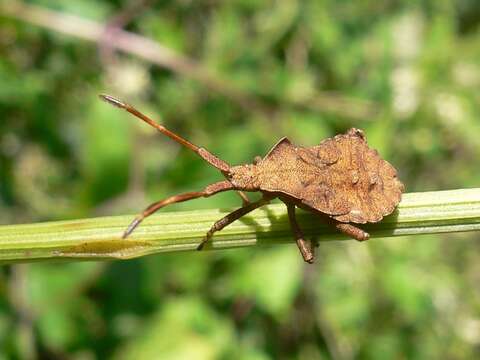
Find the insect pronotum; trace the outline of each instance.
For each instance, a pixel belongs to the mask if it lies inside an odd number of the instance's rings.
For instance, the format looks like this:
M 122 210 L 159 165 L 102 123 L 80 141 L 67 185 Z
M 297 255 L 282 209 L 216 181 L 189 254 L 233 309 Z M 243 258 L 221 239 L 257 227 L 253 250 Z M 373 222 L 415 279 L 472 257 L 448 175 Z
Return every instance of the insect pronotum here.
M 306 148 L 294 145 L 285 137 L 279 140 L 263 158 L 257 157 L 253 164 L 232 166 L 217 157 L 204 148 L 195 145 L 151 119 L 132 106 L 109 95 L 99 95 L 103 100 L 136 116 L 170 138 L 195 152 L 208 163 L 220 171 L 226 179 L 206 186 L 203 190 L 175 195 L 151 204 L 133 220 L 123 233 L 123 238 L 127 238 L 144 219 L 158 210 L 168 205 L 201 197 L 208 197 L 223 191 L 236 190 L 243 200 L 243 206 L 215 222 L 198 246 L 197 250 L 201 250 L 213 234 L 250 212 L 277 198 L 286 204 L 293 235 L 303 258 L 308 264 L 314 261 L 314 247 L 312 242 L 306 240 L 302 231 L 297 222 L 295 212 L 297 207 L 317 214 L 341 232 L 359 241 L 363 241 L 369 239 L 369 234 L 354 224 L 374 223 L 379 221 L 394 210 L 400 201 L 404 186 L 397 177 L 397 172 L 393 166 L 381 158 L 376 150 L 369 148 L 363 131 L 353 128 L 342 134 L 324 140 L 318 145 Z M 244 192 L 262 192 L 262 199 L 250 203 Z

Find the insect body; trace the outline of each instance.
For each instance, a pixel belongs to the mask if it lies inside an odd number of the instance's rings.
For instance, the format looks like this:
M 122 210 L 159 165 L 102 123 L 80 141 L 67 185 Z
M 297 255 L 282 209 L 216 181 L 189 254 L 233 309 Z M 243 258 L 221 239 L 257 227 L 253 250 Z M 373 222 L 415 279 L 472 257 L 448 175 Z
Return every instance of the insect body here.
M 222 173 L 226 179 L 207 186 L 203 191 L 186 193 L 173 196 L 150 205 L 146 210 L 135 218 L 123 234 L 124 239 L 138 226 L 143 219 L 166 205 L 201 197 L 207 197 L 223 191 L 236 190 L 243 199 L 243 206 L 227 215 L 215 223 L 198 246 L 200 251 L 213 234 L 248 213 L 278 198 L 286 204 L 293 234 L 304 260 L 310 263 L 314 260 L 314 247 L 306 241 L 296 220 L 295 211 L 297 207 L 313 212 L 325 219 L 340 231 L 355 239 L 361 241 L 369 239 L 369 234 L 353 224 L 377 222 L 392 212 L 400 201 L 404 187 L 397 177 L 397 173 L 394 167 L 378 155 L 377 151 L 368 147 L 364 133 L 360 130 L 352 128 L 348 132 L 322 141 L 319 145 L 307 148 L 295 146 L 286 138 L 281 139 L 268 153 L 264 158 L 257 158 L 253 164 L 231 166 L 206 150 L 191 143 L 152 120 L 131 106 L 108 95 L 101 95 L 102 99 L 135 115 L 169 137 L 192 150 Z M 257 201 L 251 203 L 242 191 L 260 191 L 264 196 Z

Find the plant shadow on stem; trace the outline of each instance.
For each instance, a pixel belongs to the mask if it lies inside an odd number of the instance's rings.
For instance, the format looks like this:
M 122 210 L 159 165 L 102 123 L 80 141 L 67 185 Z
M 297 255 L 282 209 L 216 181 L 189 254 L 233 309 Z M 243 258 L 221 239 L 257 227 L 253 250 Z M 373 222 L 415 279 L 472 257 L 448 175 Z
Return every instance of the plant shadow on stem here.
M 237 220 L 248 226 L 253 227 L 255 234 L 255 241 L 257 245 L 272 245 L 280 243 L 295 243 L 291 230 L 287 212 L 280 214 L 267 206 L 254 210 L 257 212 L 264 212 L 270 223 L 267 227 L 251 216 L 246 215 Z M 328 224 L 326 217 L 316 213 L 299 210 L 297 215 L 300 226 L 304 232 L 306 238 L 316 242 L 321 242 L 343 240 L 352 240 L 337 230 L 330 224 Z M 387 216 L 381 221 L 377 223 L 363 224 L 358 224 L 359 227 L 370 233 L 371 238 L 378 238 L 395 236 L 395 230 L 399 228 L 398 222 L 399 210 L 395 210 L 393 213 Z M 205 248 L 212 248 L 211 244 L 207 244 Z M 211 239 L 215 242 L 215 234 Z

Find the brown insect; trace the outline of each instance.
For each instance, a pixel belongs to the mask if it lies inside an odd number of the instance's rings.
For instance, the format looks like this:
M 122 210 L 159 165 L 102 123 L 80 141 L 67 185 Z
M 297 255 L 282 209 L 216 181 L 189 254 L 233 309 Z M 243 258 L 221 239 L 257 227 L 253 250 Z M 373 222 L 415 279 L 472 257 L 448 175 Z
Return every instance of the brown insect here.
M 205 149 L 195 145 L 157 123 L 133 107 L 108 95 L 99 95 L 102 99 L 113 105 L 123 109 L 144 121 L 175 141 L 192 150 L 223 174 L 226 180 L 209 185 L 201 191 L 175 195 L 154 203 L 148 207 L 132 221 L 123 234 L 123 238 L 128 237 L 143 219 L 167 205 L 202 197 L 207 197 L 223 191 L 236 190 L 243 199 L 243 206 L 214 223 L 196 249 L 201 250 L 213 234 L 250 212 L 278 197 L 287 207 L 289 219 L 294 237 L 305 262 L 312 263 L 314 259 L 314 246 L 306 241 L 296 219 L 295 212 L 296 207 L 310 211 L 325 219 L 343 233 L 359 241 L 363 241 L 369 239 L 369 234 L 353 224 L 375 223 L 391 213 L 400 201 L 404 186 L 398 179 L 395 168 L 380 157 L 377 151 L 368 147 L 363 130 L 352 128 L 347 133 L 323 140 L 319 145 L 307 148 L 295 146 L 285 137 L 278 141 L 264 158 L 256 157 L 253 164 L 231 166 Z M 263 196 L 259 201 L 250 202 L 243 191 L 255 192 L 260 191 Z

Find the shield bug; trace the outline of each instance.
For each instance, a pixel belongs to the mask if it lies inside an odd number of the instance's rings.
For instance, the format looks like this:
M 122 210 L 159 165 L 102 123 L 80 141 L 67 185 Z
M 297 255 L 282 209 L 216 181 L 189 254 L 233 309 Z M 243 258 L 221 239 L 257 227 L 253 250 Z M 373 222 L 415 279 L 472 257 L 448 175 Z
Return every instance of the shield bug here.
M 306 148 L 294 145 L 285 137 L 276 143 L 264 158 L 257 157 L 253 164 L 231 166 L 205 149 L 197 146 L 152 120 L 132 106 L 108 95 L 99 95 L 103 100 L 136 116 L 175 141 L 195 152 L 208 163 L 220 171 L 226 179 L 206 186 L 202 191 L 190 192 L 172 196 L 152 204 L 134 219 L 123 234 L 123 238 L 128 237 L 142 220 L 167 205 L 202 197 L 208 197 L 220 192 L 232 190 L 237 191 L 243 200 L 243 206 L 214 223 L 198 246 L 198 250 L 202 249 L 215 232 L 219 231 L 239 218 L 277 198 L 285 203 L 294 238 L 305 261 L 312 264 L 314 257 L 314 246 L 306 240 L 297 222 L 295 212 L 297 207 L 317 214 L 341 232 L 359 241 L 363 241 L 369 239 L 369 234 L 354 224 L 376 223 L 393 211 L 400 201 L 404 186 L 397 177 L 397 172 L 391 164 L 381 158 L 376 150 L 369 148 L 363 130 L 352 128 L 345 133 L 324 140 L 318 145 Z M 263 196 L 260 200 L 251 203 L 243 192 L 261 192 Z

